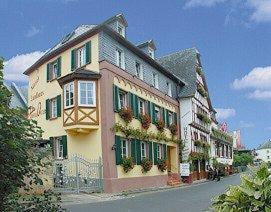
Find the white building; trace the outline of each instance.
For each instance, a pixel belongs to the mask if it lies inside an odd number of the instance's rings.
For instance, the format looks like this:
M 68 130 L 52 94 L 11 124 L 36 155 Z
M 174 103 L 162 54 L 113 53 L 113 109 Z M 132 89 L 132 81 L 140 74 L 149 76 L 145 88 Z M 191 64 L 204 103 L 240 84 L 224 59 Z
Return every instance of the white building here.
M 256 158 L 257 160 L 261 160 L 265 162 L 271 162 L 271 140 L 268 141 L 259 146 L 256 150 Z

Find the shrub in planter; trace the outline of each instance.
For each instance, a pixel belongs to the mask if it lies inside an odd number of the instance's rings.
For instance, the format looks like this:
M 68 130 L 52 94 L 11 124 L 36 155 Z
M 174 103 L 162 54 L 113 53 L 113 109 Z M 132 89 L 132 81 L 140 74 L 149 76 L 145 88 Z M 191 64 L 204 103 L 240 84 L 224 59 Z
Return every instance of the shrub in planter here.
M 202 146 L 202 142 L 199 140 L 195 140 L 194 143 L 194 145 L 198 147 Z
M 151 117 L 147 114 L 140 114 L 140 118 L 141 124 L 143 129 L 148 129 L 151 123 Z
M 160 171 L 164 172 L 167 168 L 166 160 L 164 159 L 158 159 L 157 166 Z
M 155 124 L 157 128 L 160 132 L 163 132 L 165 127 L 165 124 L 163 120 L 159 119 L 160 120 L 157 120 Z
M 145 173 L 151 170 L 152 166 L 153 166 L 152 161 L 148 158 L 143 158 L 141 162 L 142 170 L 143 173 Z
M 119 112 L 120 117 L 127 123 L 130 123 L 132 121 L 133 117 L 133 110 L 132 112 L 131 108 L 127 107 L 128 108 L 121 108 Z
M 131 157 L 124 157 L 123 159 L 122 157 L 122 162 L 121 164 L 125 173 L 126 173 L 133 169 L 135 164 L 133 158 Z
M 171 124 L 169 127 L 169 129 L 172 134 L 173 135 L 177 135 L 177 132 L 178 128 L 176 124 Z

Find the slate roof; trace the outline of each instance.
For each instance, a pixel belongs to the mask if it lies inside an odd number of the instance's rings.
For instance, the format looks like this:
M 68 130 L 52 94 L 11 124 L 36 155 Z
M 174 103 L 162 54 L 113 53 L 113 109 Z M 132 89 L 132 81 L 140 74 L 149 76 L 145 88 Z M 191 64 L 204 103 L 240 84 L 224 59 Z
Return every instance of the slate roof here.
M 189 97 L 194 95 L 197 89 L 196 82 L 195 84 L 197 77 L 196 72 L 197 54 L 198 52 L 196 48 L 191 48 L 185 50 L 170 54 L 156 59 L 156 61 L 162 65 L 164 67 L 182 80 L 186 85 L 181 88 L 179 95 L 179 97 Z
M 268 141 L 262 144 L 257 148 L 258 150 L 263 149 L 271 149 L 271 140 Z
M 15 84 L 13 82 L 9 85 L 5 83 L 5 85 L 12 94 L 10 105 L 11 108 L 15 108 L 19 107 L 23 108 L 27 108 L 27 103 L 28 95 L 27 88 L 26 86 L 20 87 Z

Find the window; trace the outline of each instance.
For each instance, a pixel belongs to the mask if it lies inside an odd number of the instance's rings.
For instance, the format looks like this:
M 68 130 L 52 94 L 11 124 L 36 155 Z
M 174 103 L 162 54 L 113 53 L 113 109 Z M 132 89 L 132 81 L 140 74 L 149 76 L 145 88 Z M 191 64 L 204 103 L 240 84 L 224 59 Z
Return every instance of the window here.
M 195 130 L 194 133 L 194 140 L 198 140 L 198 134 Z
M 121 156 L 124 157 L 128 157 L 129 156 L 128 151 L 128 141 L 126 140 L 122 140 L 121 143 Z
M 128 103 L 127 105 L 127 93 L 124 91 L 120 90 L 119 95 L 119 102 L 120 108 L 124 108 L 127 107 Z
M 124 56 L 124 54 L 122 50 L 118 49 L 116 49 L 116 65 L 121 68 L 124 69 L 125 69 Z
M 52 79 L 53 79 L 57 78 L 58 74 L 58 64 L 56 60 L 52 65 Z
M 167 82 L 167 95 L 171 97 L 172 97 L 172 86 L 170 82 Z
M 173 113 L 172 112 L 168 112 L 168 115 L 169 125 L 173 124 Z
M 54 148 L 55 153 L 55 157 L 58 159 L 63 159 L 63 145 L 62 145 L 60 140 L 59 138 L 55 138 L 54 140 L 54 144 L 55 150 Z
M 69 83 L 64 86 L 64 96 L 65 108 L 68 108 L 73 106 L 74 104 L 74 83 L 72 82 Z
M 55 79 L 61 75 L 61 70 L 59 69 L 61 69 L 60 65 L 61 67 L 61 58 L 59 57 L 58 59 L 52 62 L 47 64 L 47 81 L 51 81 L 51 80 Z
M 154 50 L 150 48 L 149 47 L 148 52 L 150 57 L 154 59 Z
M 146 151 L 147 153 L 146 149 L 146 145 L 147 146 L 145 142 L 141 142 L 141 159 L 148 157 L 147 156 Z
M 117 22 L 117 32 L 124 37 L 125 37 L 125 28 L 121 23 Z
M 96 99 L 95 86 L 95 82 L 87 81 L 78 81 L 78 90 L 79 102 L 79 106 L 96 106 Z
M 143 80 L 143 72 L 141 64 L 138 62 L 137 61 L 135 65 L 136 69 L 136 76 L 141 79 Z
M 153 74 L 153 86 L 158 89 L 159 89 L 158 78 L 158 74 L 154 73 Z
M 82 47 L 78 49 L 77 48 L 76 54 L 77 68 L 78 68 L 86 64 L 86 49 L 84 45 L 83 47 Z
M 138 100 L 138 105 L 139 113 L 141 114 L 145 114 L 145 101 L 141 99 Z
M 56 118 L 57 116 L 57 99 L 55 98 L 53 99 L 51 99 L 50 102 L 50 118 Z
M 157 157 L 158 159 L 162 159 L 162 146 L 163 145 L 159 144 L 157 146 Z
M 159 120 L 160 118 L 160 108 L 157 106 L 156 105 L 154 109 L 155 109 L 154 113 L 155 111 L 155 120 Z

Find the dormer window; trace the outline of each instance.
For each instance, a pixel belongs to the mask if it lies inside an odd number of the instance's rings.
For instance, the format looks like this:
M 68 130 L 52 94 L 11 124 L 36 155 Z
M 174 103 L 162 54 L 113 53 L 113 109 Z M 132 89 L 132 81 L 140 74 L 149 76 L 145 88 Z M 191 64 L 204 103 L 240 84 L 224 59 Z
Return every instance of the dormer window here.
M 125 37 L 125 28 L 121 23 L 117 22 L 117 31 L 121 36 Z
M 151 48 L 148 49 L 149 56 L 153 59 L 154 59 L 154 50 Z

